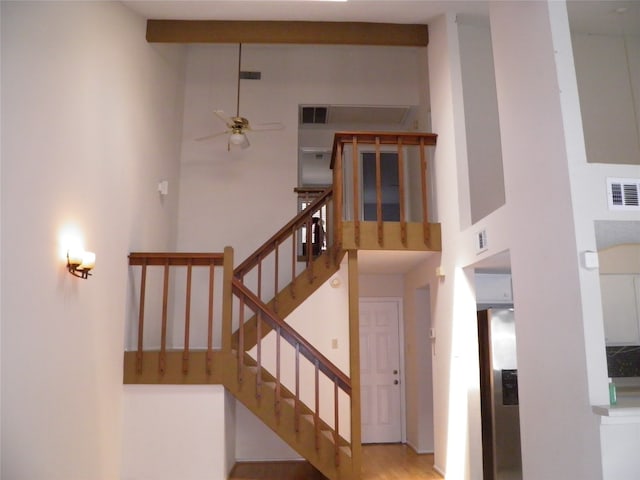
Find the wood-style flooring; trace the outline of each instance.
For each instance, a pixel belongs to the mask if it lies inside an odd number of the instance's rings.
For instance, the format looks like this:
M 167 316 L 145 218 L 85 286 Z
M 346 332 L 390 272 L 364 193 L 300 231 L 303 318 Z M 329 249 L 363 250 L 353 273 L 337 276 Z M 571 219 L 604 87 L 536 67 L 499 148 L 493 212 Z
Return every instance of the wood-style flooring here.
M 362 480 L 430 480 L 443 478 L 433 468 L 433 455 L 418 455 L 409 446 L 398 444 L 384 444 L 382 445 L 364 445 L 362 451 Z M 228 480 L 324 480 L 324 477 L 307 462 L 245 462 L 236 464 Z

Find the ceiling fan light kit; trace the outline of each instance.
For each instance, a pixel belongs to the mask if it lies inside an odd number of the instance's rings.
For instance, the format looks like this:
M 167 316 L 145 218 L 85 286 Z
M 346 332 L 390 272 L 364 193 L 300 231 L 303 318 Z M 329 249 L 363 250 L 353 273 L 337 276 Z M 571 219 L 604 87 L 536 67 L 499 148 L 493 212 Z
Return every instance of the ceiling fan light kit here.
M 227 117 L 222 110 L 214 110 L 215 115 L 225 123 L 227 128 L 226 130 L 195 139 L 197 141 L 207 140 L 224 135 L 229 135 L 227 145 L 229 151 L 232 145 L 246 148 L 250 146 L 248 138 L 246 134 L 247 131 L 268 131 L 281 130 L 285 127 L 281 123 L 275 122 L 260 124 L 252 127 L 247 119 L 239 115 L 240 99 L 240 80 L 244 78 L 259 79 L 261 75 L 248 77 L 242 73 L 260 73 L 258 72 L 241 72 L 242 48 L 242 44 L 239 44 L 237 86 L 237 94 L 236 117 Z

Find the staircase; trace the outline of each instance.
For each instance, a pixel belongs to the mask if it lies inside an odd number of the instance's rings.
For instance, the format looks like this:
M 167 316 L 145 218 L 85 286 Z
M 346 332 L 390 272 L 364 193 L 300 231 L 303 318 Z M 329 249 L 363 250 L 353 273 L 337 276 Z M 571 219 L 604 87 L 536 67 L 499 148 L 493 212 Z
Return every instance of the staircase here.
M 337 479 L 356 478 L 349 441 L 340 435 L 340 395 L 351 396 L 351 380 L 288 325 L 284 319 L 334 274 L 338 271 L 342 253 L 333 245 L 314 257 L 312 247 L 312 218 L 320 216 L 323 209 L 332 200 L 333 189 L 329 188 L 234 270 L 233 295 L 239 302 L 239 328 L 233 333 L 231 347 L 237 357 L 237 361 L 224 386 L 242 403 L 303 457 L 328 478 Z M 295 373 L 291 390 L 286 388 L 281 377 L 283 340 L 295 351 Z M 269 334 L 276 335 L 276 361 L 271 374 L 262 363 L 262 342 Z M 321 376 L 335 384 L 330 412 L 331 427 L 326 419 L 326 412 L 321 412 Z M 275 295 L 265 303 L 261 298 L 266 277 L 276 285 Z M 305 383 L 312 392 L 311 405 L 302 400 Z M 305 362 L 308 370 L 313 370 L 311 387 L 303 372 Z M 281 262 L 281 251 L 285 251 L 291 262 Z M 244 280 L 253 274 L 252 291 Z M 277 287 L 285 277 L 289 282 L 281 288 Z M 308 248 L 298 249 L 303 241 Z M 283 263 L 290 264 L 290 268 L 281 268 Z M 296 267 L 301 263 L 306 267 L 302 270 Z
M 133 282 L 138 289 L 137 349 L 125 352 L 124 383 L 178 383 L 221 384 L 283 440 L 330 480 L 360 479 L 360 425 L 357 305 L 357 285 L 350 289 L 350 345 L 352 378 L 348 377 L 286 322 L 286 318 L 337 271 L 347 250 L 372 249 L 440 250 L 440 225 L 428 223 L 425 145 L 435 145 L 435 134 L 338 133 L 334 143 L 334 186 L 323 191 L 308 206 L 234 269 L 233 250 L 228 246 L 223 253 L 131 253 L 129 265 L 142 267 Z M 383 222 L 381 214 L 375 222 L 362 221 L 358 206 L 360 198 L 358 177 L 353 173 L 353 198 L 345 202 L 344 171 L 358 171 L 358 141 L 375 146 L 377 168 L 380 172 L 381 145 L 398 145 L 401 211 L 409 209 L 402 203 L 412 195 L 404 186 L 404 170 L 421 178 L 422 220 L 417 223 L 408 221 L 402 212 L 400 222 Z M 312 218 L 319 215 L 327 220 L 327 246 L 318 253 L 312 246 Z M 208 270 L 208 299 L 198 305 L 192 296 L 192 284 L 196 269 Z M 184 305 L 184 327 L 178 335 L 178 320 L 169 314 L 169 304 L 178 302 Z M 350 282 L 357 278 L 357 265 L 351 263 L 357 257 L 349 255 Z M 148 294 L 147 283 L 162 285 L 162 293 Z M 377 210 L 382 211 L 382 196 L 378 177 Z M 417 146 L 417 154 L 404 154 L 408 145 Z M 215 298 L 218 281 L 223 285 L 222 298 Z M 403 164 L 412 159 L 417 162 L 415 168 Z M 176 274 L 185 271 L 184 279 Z M 350 166 L 344 170 L 350 156 Z M 169 348 L 178 343 L 179 349 Z

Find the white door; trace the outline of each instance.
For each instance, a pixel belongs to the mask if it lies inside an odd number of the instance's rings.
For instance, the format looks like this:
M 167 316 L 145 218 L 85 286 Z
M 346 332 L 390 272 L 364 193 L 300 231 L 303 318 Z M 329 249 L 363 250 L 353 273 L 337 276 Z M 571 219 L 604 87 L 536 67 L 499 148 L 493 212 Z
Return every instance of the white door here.
M 360 311 L 361 399 L 362 443 L 390 443 L 402 441 L 402 431 L 399 332 L 399 312 L 398 303 L 394 301 L 361 301 L 359 305 Z

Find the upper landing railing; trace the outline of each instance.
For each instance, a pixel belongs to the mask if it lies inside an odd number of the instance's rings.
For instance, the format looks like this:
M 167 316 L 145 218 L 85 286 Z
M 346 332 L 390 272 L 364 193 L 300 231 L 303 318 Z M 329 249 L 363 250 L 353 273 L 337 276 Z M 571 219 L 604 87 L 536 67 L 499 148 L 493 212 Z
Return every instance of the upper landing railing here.
M 437 135 L 430 133 L 398 132 L 337 132 L 334 138 L 331 167 L 333 171 L 333 217 L 341 220 L 334 225 L 334 243 L 344 248 L 432 250 L 440 250 L 440 232 L 435 223 L 430 223 L 428 149 L 436 144 Z

